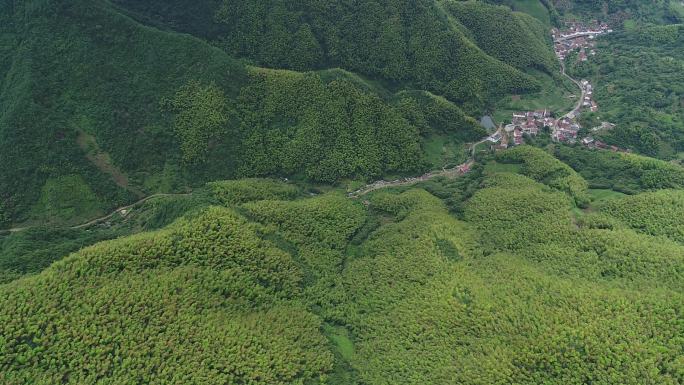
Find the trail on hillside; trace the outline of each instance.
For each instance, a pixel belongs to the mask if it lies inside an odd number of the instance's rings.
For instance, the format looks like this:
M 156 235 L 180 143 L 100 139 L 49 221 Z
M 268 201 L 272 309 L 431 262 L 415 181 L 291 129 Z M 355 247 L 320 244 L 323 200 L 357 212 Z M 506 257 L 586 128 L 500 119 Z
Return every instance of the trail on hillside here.
M 501 128 L 499 128 L 495 133 L 484 138 L 479 141 L 474 143 L 468 148 L 468 152 L 470 155 L 467 161 L 452 168 L 435 171 L 430 172 L 418 177 L 412 177 L 389 181 L 381 180 L 368 184 L 357 190 L 348 194 L 349 197 L 354 198 L 358 198 L 371 192 L 379 189 L 393 187 L 412 185 L 417 183 L 422 182 L 439 177 L 448 177 L 452 178 L 466 174 L 475 162 L 475 150 L 478 145 L 485 142 L 493 135 L 500 132 Z
M 77 225 L 72 226 L 68 226 L 68 228 L 73 229 L 78 229 L 85 228 L 110 219 L 115 215 L 131 209 L 147 201 L 152 199 L 161 197 L 182 196 L 189 196 L 193 193 L 158 193 L 142 198 L 135 202 L 125 206 L 120 207 L 114 210 L 108 214 L 104 216 L 96 218 L 84 223 Z M 14 228 L 6 229 L 7 232 L 14 233 L 26 230 L 31 227 L 16 227 Z

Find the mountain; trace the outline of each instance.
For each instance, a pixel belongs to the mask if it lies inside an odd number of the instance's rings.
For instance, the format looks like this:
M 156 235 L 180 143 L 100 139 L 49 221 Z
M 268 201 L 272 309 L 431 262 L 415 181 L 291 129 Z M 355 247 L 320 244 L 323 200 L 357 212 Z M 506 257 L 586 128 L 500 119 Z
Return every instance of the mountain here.
M 684 170 L 682 166 L 680 25 L 646 25 L 667 22 L 674 2 L 510 0 L 468 1 L 442 0 L 255 0 L 6 0 L 0 3 L 0 230 L 0 284 L 0 384 L 90 384 L 399 385 L 570 384 L 631 385 L 684 383 L 684 215 Z M 548 33 L 570 19 L 586 20 L 607 15 L 616 32 L 597 39 L 598 57 L 581 62 L 570 55 L 563 68 L 576 79 L 591 79 L 600 111 L 580 114 L 581 134 L 608 142 L 553 142 L 547 126 L 511 149 L 495 144 L 502 131 L 486 130 L 479 122 L 525 109 L 549 108 L 561 116 L 577 81 L 563 78 Z
M 422 88 L 458 101 L 495 96 L 502 92 L 531 90 L 538 86 L 532 79 L 510 67 L 507 63 L 494 60 L 479 49 L 445 13 L 442 2 L 431 0 L 406 1 L 400 0 L 388 0 L 376 2 L 321 1 L 309 0 L 294 3 L 280 0 L 269 0 L 249 3 L 227 0 L 220 3 L 215 13 L 205 13 L 204 28 L 192 27 L 196 15 L 183 15 L 169 7 L 136 1 L 120 0 L 118 4 L 147 19 L 157 20 L 171 27 L 217 41 L 218 45 L 234 56 L 249 58 L 261 66 L 299 70 L 339 67 L 384 80 L 389 86 Z M 186 2 L 180 0 L 178 5 L 181 9 Z
M 523 72 L 532 67 L 552 73 L 557 69 L 546 60 L 551 54 L 550 45 L 539 39 L 540 23 L 516 14 L 507 31 L 518 30 L 515 38 L 545 58 L 536 63 L 511 59 L 506 49 L 496 50 L 497 42 L 483 38 L 487 31 L 469 30 L 447 9 L 456 5 L 432 1 L 372 3 L 263 2 L 251 3 L 119 1 L 15 0 L 3 3 L 0 52 L 0 221 L 6 223 L 77 223 L 154 192 L 182 191 L 210 180 L 250 176 L 288 175 L 326 183 L 348 178 L 365 180 L 388 174 L 416 173 L 446 164 L 429 154 L 430 135 L 442 129 L 419 127 L 407 120 L 419 111 L 407 111 L 401 92 L 421 90 L 443 98 L 462 116 L 475 115 L 502 95 L 539 89 L 539 82 Z M 450 129 L 464 140 L 480 139 L 482 130 L 464 119 Z M 495 8 L 497 20 L 504 20 L 511 11 Z M 454 157 L 460 157 L 462 142 L 453 141 Z M 306 30 L 291 31 L 293 22 Z
M 541 149 L 524 146 L 501 153 L 459 179 L 436 179 L 417 186 L 378 191 L 356 201 L 334 191 L 312 197 L 294 185 L 265 180 L 213 182 L 195 194 L 194 208 L 162 229 L 95 244 L 59 261 L 42 271 L 0 286 L 0 376 L 5 384 L 92 383 L 412 384 L 567 383 L 640 384 L 647 375 L 656 384 L 678 384 L 682 379 L 679 313 L 683 305 L 684 244 L 681 235 L 682 218 L 671 214 L 684 208 L 684 168 L 633 155 L 557 147 L 580 173 Z M 176 200 L 135 209 L 128 217 L 113 220 L 120 228 L 183 205 Z M 597 186 L 601 179 L 618 172 L 635 188 L 630 196 Z M 660 187 L 646 183 L 646 173 L 674 183 Z
M 552 44 L 548 31 L 549 27 L 531 16 L 518 12 L 513 12 L 507 7 L 496 7 L 475 1 L 450 1 L 445 3 L 445 7 L 449 13 L 467 28 L 473 40 L 489 55 L 522 70 L 534 68 L 553 75 L 560 70 L 558 62 L 553 52 L 547 48 Z

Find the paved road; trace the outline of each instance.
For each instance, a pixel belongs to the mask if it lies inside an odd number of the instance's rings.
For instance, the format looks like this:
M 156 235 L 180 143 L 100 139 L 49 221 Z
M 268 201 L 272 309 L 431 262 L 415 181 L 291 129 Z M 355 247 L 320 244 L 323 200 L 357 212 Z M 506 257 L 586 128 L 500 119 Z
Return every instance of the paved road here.
M 581 32 L 554 39 L 554 42 L 561 42 L 567 40 L 572 39 L 583 36 L 590 36 L 592 35 L 597 36 L 605 33 L 607 32 L 599 31 L 596 31 L 592 32 Z
M 566 77 L 579 87 L 581 91 L 581 95 L 575 107 L 569 112 L 562 117 L 573 117 L 577 115 L 581 108 L 585 98 L 586 94 L 586 89 L 582 86 L 580 82 L 568 75 L 565 70 L 565 66 L 563 62 L 561 62 L 562 75 Z

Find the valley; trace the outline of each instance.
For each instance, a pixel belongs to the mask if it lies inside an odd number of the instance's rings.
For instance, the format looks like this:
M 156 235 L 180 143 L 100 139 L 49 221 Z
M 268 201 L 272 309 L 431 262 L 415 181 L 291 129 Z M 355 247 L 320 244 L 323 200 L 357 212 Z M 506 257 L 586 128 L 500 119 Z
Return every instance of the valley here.
M 684 18 L 678 2 L 629 0 L 300 0 L 12 0 L 0 2 L 0 384 L 201 385 L 472 385 L 507 384 L 677 385 L 684 384 L 684 168 L 683 69 Z

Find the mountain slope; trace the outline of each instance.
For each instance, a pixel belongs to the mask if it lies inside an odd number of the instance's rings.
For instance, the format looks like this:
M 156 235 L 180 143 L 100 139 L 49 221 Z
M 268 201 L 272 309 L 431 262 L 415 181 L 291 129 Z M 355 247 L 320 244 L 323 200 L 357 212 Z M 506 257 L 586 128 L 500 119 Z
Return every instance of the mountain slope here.
M 532 17 L 521 13 L 511 12 L 510 8 L 493 6 L 477 1 L 444 1 L 444 8 L 471 32 L 474 42 L 488 54 L 519 69 L 535 68 L 553 75 L 559 71 L 558 62 L 551 48 L 551 42 L 547 31 L 548 27 Z
M 293 76 L 305 80 L 296 87 L 285 88 L 286 72 L 274 72 L 262 77 L 225 53 L 192 36 L 142 26 L 103 1 L 32 1 L 12 3 L 2 9 L 3 25 L 0 69 L 6 72 L 0 87 L 0 199 L 0 222 L 47 221 L 73 223 L 101 214 L 138 196 L 158 191 L 177 191 L 209 180 L 253 175 L 300 174 L 321 181 L 335 181 L 342 177 L 372 178 L 387 172 L 421 172 L 425 167 L 418 133 L 392 106 L 349 77 L 322 79 L 314 74 Z M 328 122 L 337 121 L 338 137 L 328 137 Z M 257 154 L 271 163 L 256 166 L 251 156 Z M 321 90 L 315 95 L 304 95 L 304 85 Z M 344 136 L 347 147 L 332 150 Z M 343 109 L 345 103 L 357 104 L 355 111 Z M 294 161 L 281 166 L 278 162 L 287 156 Z M 262 102 L 274 104 L 272 112 L 263 108 Z M 291 104 L 307 102 L 308 111 Z M 375 126 L 375 122 L 386 122 L 385 128 Z M 357 159 L 357 165 L 345 163 L 350 159 Z M 207 111 L 221 111 L 213 116 Z
M 162 230 L 97 244 L 73 254 L 37 275 L 0 285 L 0 376 L 4 383 L 135 383 L 194 384 L 219 382 L 285 384 L 425 384 L 558 383 L 641 384 L 646 375 L 658 384 L 677 384 L 684 380 L 681 364 L 681 324 L 684 245 L 676 229 L 678 221 L 663 222 L 663 227 L 641 227 L 664 216 L 664 209 L 644 218 L 638 214 L 653 204 L 682 205 L 679 191 L 666 190 L 591 204 L 589 210 L 578 210 L 573 195 L 586 190 L 586 183 L 573 191 L 562 180 L 583 178 L 541 149 L 523 147 L 492 162 L 524 162 L 518 172 L 488 172 L 479 167 L 463 178 L 435 180 L 401 191 L 377 191 L 362 204 L 336 192 L 305 198 L 292 185 L 256 180 L 211 183 L 208 194 L 214 196 L 214 206 L 189 215 Z
M 483 52 L 456 27 L 451 24 L 437 2 L 433 0 L 406 1 L 400 0 L 387 0 L 379 2 L 348 2 L 344 1 L 322 2 L 311 0 L 295 2 L 276 0 L 264 0 L 248 3 L 230 0 L 223 1 L 216 11 L 218 26 L 214 26 L 214 19 L 206 19 L 202 25 L 209 26 L 201 32 L 190 26 L 189 17 L 164 6 L 149 6 L 133 0 L 117 0 L 119 4 L 144 20 L 156 20 L 169 26 L 212 40 L 236 57 L 246 57 L 266 67 L 302 70 L 335 67 L 340 67 L 381 79 L 393 87 L 406 86 L 425 89 L 457 101 L 484 101 L 508 92 L 526 92 L 540 87 L 533 79 L 511 68 L 507 63 L 494 60 Z M 202 1 L 203 9 L 216 2 Z M 178 0 L 177 7 L 189 7 L 183 1 Z

